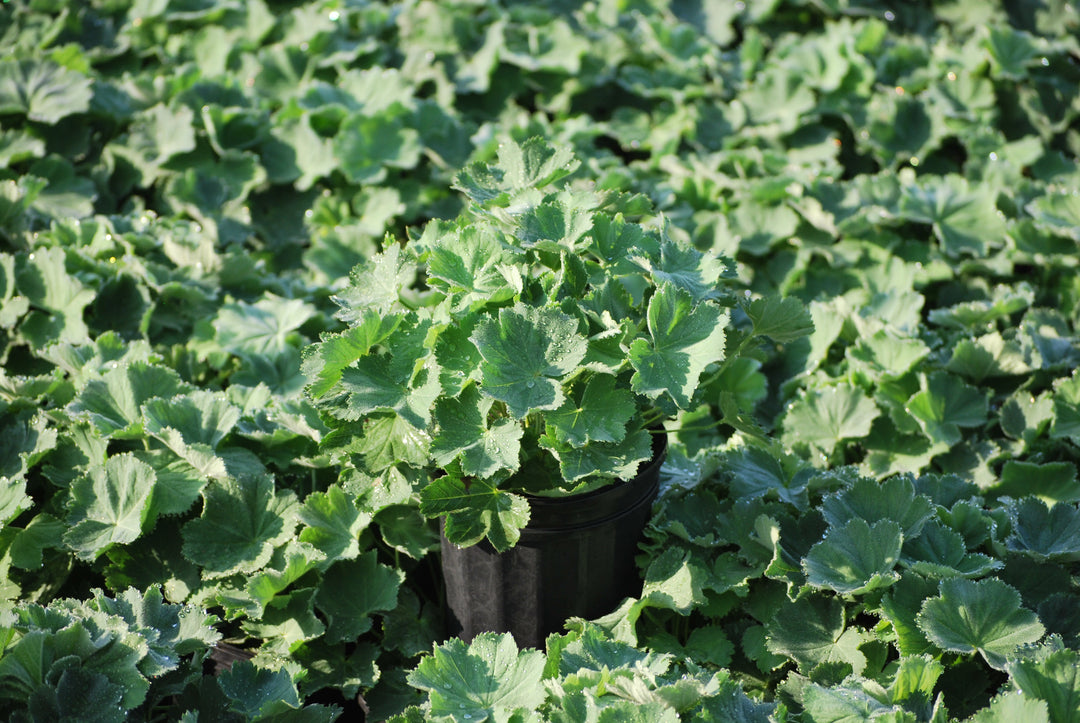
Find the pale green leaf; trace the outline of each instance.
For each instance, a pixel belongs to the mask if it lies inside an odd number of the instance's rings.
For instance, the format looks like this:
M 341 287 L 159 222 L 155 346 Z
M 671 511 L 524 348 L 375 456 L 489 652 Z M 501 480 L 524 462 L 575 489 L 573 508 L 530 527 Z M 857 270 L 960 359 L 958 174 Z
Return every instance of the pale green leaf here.
M 522 418 L 535 409 L 557 409 L 566 399 L 561 386 L 562 379 L 573 371 L 584 358 L 589 342 L 578 333 L 576 321 L 556 309 L 535 308 L 519 304 L 513 307 L 500 309 L 497 319 L 485 319 L 479 323 L 470 338 L 483 357 L 481 390 L 486 394 L 505 403 L 513 416 Z
M 348 329 L 337 334 L 324 336 L 319 343 L 304 346 L 301 369 L 309 381 L 307 392 L 314 400 L 320 400 L 332 391 L 341 393 L 338 383 L 344 370 L 393 333 L 403 319 L 398 315 L 382 315 L 373 309 L 362 311 L 355 324 Z
M 69 529 L 64 534 L 64 542 L 84 559 L 94 560 L 112 544 L 126 544 L 134 541 L 141 535 L 150 507 L 149 503 L 156 477 L 153 469 L 130 454 L 120 454 L 109 457 L 104 466 L 92 466 L 85 476 L 78 478 L 72 486 L 72 503 L 68 517 Z
M 1006 542 L 1007 549 L 1038 560 L 1049 560 L 1067 564 L 1080 561 L 1080 510 L 1073 504 L 1058 502 L 1049 507 L 1042 501 L 1032 496 L 1009 505 L 1009 514 L 1012 521 L 1012 531 Z
M 155 397 L 170 398 L 190 389 L 174 370 L 166 366 L 136 362 L 120 365 L 115 362 L 100 378 L 89 380 L 67 409 L 78 417 L 86 418 L 102 436 L 122 439 L 143 437 L 142 404 Z
M 753 325 L 752 334 L 767 336 L 777 343 L 783 344 L 813 333 L 814 329 L 814 322 L 802 302 L 792 297 L 768 296 L 754 300 L 748 304 L 744 304 L 743 308 Z
M 1050 723 L 1047 705 L 1044 701 L 1028 697 L 1019 692 L 1007 692 L 993 698 L 988 706 L 978 711 L 966 723 L 1015 723 L 1019 721 L 1026 723 Z
M 1001 470 L 1000 482 L 988 490 L 995 496 L 1002 496 L 1006 495 L 1018 498 L 1033 496 L 1049 504 L 1060 502 L 1075 502 L 1080 500 L 1080 483 L 1077 479 L 1077 470 L 1073 463 L 1064 461 L 1040 463 L 1010 459 L 1005 462 Z
M 507 720 L 511 712 L 518 708 L 533 710 L 545 700 L 545 690 L 541 682 L 544 665 L 544 655 L 536 650 L 519 651 L 512 637 L 506 633 L 481 633 L 468 645 L 459 639 L 452 639 L 434 649 L 433 654 L 422 659 L 416 669 L 408 675 L 410 685 L 429 692 L 430 713 L 435 716 L 452 715 L 458 717 L 467 715 L 476 720 Z
M 1013 682 L 1029 700 L 1045 702 L 1050 721 L 1075 723 L 1080 717 L 1080 655 L 1076 650 L 1063 649 L 1059 642 L 1055 644 L 1049 643 L 1031 657 L 1024 657 L 1010 663 L 1008 671 Z M 1017 718 L 1013 720 L 1029 720 L 1026 718 Z
M 862 594 L 891 585 L 900 579 L 894 568 L 899 560 L 903 537 L 900 525 L 892 520 L 880 520 L 871 527 L 864 520 L 856 518 L 842 526 L 832 528 L 821 541 L 812 547 L 803 562 L 808 584 L 815 587 L 830 589 L 842 595 Z
M 911 476 L 896 476 L 879 483 L 871 478 L 859 477 L 849 488 L 827 496 L 822 500 L 821 511 L 831 526 L 838 527 L 855 518 L 861 519 L 872 525 L 881 520 L 893 520 L 900 525 L 905 540 L 918 536 L 924 524 L 934 516 L 934 507 L 929 498 L 916 492 Z
M 574 447 L 581 447 L 592 441 L 614 443 L 621 442 L 626 435 L 626 424 L 636 410 L 635 400 L 628 390 L 616 388 L 616 377 L 606 374 L 592 375 L 580 392 L 572 394 L 561 407 L 545 416 L 545 420 L 558 439 Z
M 89 111 L 92 96 L 93 81 L 90 77 L 63 67 L 50 60 L 33 60 L 26 58 L 19 60 L 13 58 L 0 63 L 0 114 L 24 114 L 29 120 L 51 125 L 70 115 Z
M 987 393 L 965 383 L 958 378 L 943 372 L 934 372 L 929 378 L 925 388 L 915 394 L 909 399 L 906 410 L 919 424 L 925 435 L 933 442 L 941 442 L 953 445 L 961 440 L 961 427 L 977 427 L 986 422 L 988 408 Z
M 857 387 L 847 383 L 841 383 L 809 392 L 792 403 L 783 419 L 784 436 L 794 442 L 801 442 L 820 449 L 827 454 L 831 453 L 842 440 L 865 437 L 870 433 L 872 423 L 880 414 L 878 406 Z
M 357 508 L 354 500 L 337 484 L 333 484 L 324 492 L 314 492 L 306 497 L 297 517 L 304 526 L 299 535 L 301 541 L 311 544 L 325 555 L 328 565 L 336 560 L 353 559 L 360 554 L 358 538 L 371 521 L 371 515 Z
M 964 255 L 984 256 L 990 248 L 1000 245 L 1004 240 L 1006 227 L 1003 216 L 999 214 L 996 204 L 996 193 L 988 188 L 970 186 L 965 178 L 955 175 L 925 176 L 924 184 L 906 186 L 900 202 L 900 209 L 903 216 L 909 220 L 930 224 L 945 253 L 954 258 Z
M 426 516 L 446 516 L 445 535 L 449 541 L 459 546 L 473 545 L 486 537 L 497 550 L 502 552 L 516 544 L 522 527 L 529 521 L 529 505 L 523 497 L 500 489 L 488 480 L 478 479 L 465 480 L 456 474 L 448 474 L 434 480 L 421 491 L 420 510 Z
M 669 283 L 663 283 L 650 300 L 647 312 L 649 339 L 635 338 L 630 347 L 630 361 L 635 371 L 631 381 L 633 390 L 653 399 L 666 392 L 681 409 L 689 409 L 702 372 L 709 364 L 721 361 L 724 356 L 725 326 L 728 315 L 712 302 L 694 303 L 689 294 Z
M 964 653 L 979 653 L 991 667 L 1004 671 L 1007 661 L 1019 646 L 1033 643 L 1041 638 L 1045 630 L 1034 613 L 1021 607 L 1021 598 L 1016 589 L 995 578 L 988 578 L 976 582 L 962 578 L 949 578 L 941 582 L 939 595 L 924 601 L 917 619 L 918 626 L 937 647 L 946 651 Z
M 590 442 L 581 447 L 571 447 L 542 436 L 541 444 L 550 449 L 558 459 L 563 478 L 569 482 L 575 482 L 594 475 L 628 480 L 636 476 L 639 464 L 652 458 L 652 447 L 651 434 L 646 430 L 638 430 L 626 435 L 619 443 Z
M 301 299 L 287 299 L 268 293 L 253 305 L 242 301 L 222 305 L 213 323 L 218 343 L 225 349 L 235 354 L 259 355 L 279 353 L 285 350 L 293 339 L 298 337 L 294 332 L 315 314 L 314 307 Z
M 515 471 L 519 467 L 520 441 L 524 430 L 518 422 L 503 418 L 488 422 L 488 414 L 493 403 L 491 397 L 482 397 L 476 386 L 470 385 L 454 399 L 441 398 L 436 404 L 434 415 L 439 430 L 432 439 L 431 452 L 432 458 L 440 467 L 444 467 L 454 460 L 460 458 L 462 473 L 468 476 L 490 477 L 501 470 Z

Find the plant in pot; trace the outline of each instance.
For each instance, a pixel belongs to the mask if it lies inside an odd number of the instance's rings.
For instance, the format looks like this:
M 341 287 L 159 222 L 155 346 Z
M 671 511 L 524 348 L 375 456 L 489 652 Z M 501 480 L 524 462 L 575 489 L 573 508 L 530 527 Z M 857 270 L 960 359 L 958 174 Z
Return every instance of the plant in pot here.
M 346 330 L 326 336 L 305 351 L 307 391 L 332 429 L 323 442 L 380 496 L 391 486 L 407 487 L 425 517 L 442 517 L 443 561 L 452 631 L 468 638 L 484 629 L 509 630 L 524 644 L 537 645 L 570 615 L 596 616 L 634 592 L 636 542 L 651 510 L 666 442 L 663 423 L 703 404 L 704 389 L 763 335 L 795 337 L 809 328 L 808 316 L 795 300 L 761 299 L 752 302 L 734 293 L 729 263 L 668 237 L 662 225 L 651 229 L 627 219 L 648 208 L 641 198 L 565 182 L 578 166 L 570 150 L 535 139 L 500 146 L 497 163 L 467 167 L 455 180 L 469 201 L 455 221 L 432 221 L 402 245 L 388 239 L 383 252 L 353 269 L 348 286 L 336 298 Z M 728 403 L 723 419 L 738 426 L 740 415 Z M 729 323 L 736 307 L 740 329 Z

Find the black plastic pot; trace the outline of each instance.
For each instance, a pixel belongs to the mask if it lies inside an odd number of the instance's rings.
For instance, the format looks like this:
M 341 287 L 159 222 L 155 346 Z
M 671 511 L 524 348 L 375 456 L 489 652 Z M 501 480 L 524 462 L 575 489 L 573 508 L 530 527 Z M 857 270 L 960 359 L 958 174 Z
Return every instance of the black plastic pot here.
M 531 518 L 514 547 L 500 555 L 486 541 L 461 549 L 442 538 L 442 565 L 447 591 L 447 633 L 467 640 L 484 631 L 510 632 L 519 646 L 541 648 L 548 634 L 563 631 L 563 622 L 570 617 L 596 618 L 610 612 L 627 596 L 639 596 L 642 584 L 634 560 L 640 538 L 658 491 L 660 469 L 666 452 L 666 435 L 654 434 L 653 459 L 641 467 L 636 478 L 583 494 L 558 498 L 530 496 Z

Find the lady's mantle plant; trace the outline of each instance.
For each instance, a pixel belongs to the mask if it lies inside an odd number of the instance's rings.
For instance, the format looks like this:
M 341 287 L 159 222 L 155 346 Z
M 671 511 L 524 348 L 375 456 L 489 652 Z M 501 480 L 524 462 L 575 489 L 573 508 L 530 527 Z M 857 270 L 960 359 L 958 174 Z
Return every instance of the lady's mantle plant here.
M 783 341 L 808 331 L 809 319 L 796 301 L 736 299 L 729 264 L 669 237 L 662 226 L 651 230 L 624 217 L 641 207 L 637 198 L 560 183 L 578 166 L 570 151 L 536 139 L 500 147 L 496 164 L 468 167 L 455 181 L 471 202 L 454 222 L 434 221 L 402 246 L 389 240 L 384 251 L 353 270 L 348 287 L 336 298 L 348 328 L 306 349 L 304 366 L 309 392 L 333 429 L 323 446 L 338 451 L 374 484 L 410 479 L 419 490 L 420 510 L 427 516 L 446 516 L 446 538 L 463 547 L 487 537 L 499 551 L 513 546 L 530 515 L 526 495 L 576 494 L 634 476 L 639 464 L 653 457 L 652 433 L 667 419 L 708 402 L 719 404 L 718 387 L 707 383 L 763 333 Z M 741 332 L 731 322 L 736 305 L 745 313 Z

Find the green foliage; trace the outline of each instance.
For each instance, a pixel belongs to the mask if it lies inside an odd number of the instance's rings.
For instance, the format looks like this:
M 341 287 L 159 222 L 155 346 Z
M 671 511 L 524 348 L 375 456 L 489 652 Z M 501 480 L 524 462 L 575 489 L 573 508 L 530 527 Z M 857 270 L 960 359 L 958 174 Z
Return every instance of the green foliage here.
M 1080 403 L 1077 13 L 1071 3 L 858 3 L 845 0 L 566 2 L 59 2 L 12 0 L 0 6 L 0 650 L 0 718 L 15 720 L 340 720 L 388 718 L 539 721 L 1077 720 Z M 516 650 L 504 636 L 473 647 L 442 637 L 434 513 L 457 539 L 510 545 L 529 514 L 524 492 L 585 490 L 634 473 L 651 451 L 649 426 L 663 418 L 670 435 L 662 492 L 639 552 L 643 591 L 595 622 L 575 621 L 542 652 Z M 416 689 L 418 666 L 440 677 L 460 658 L 471 676 Z

